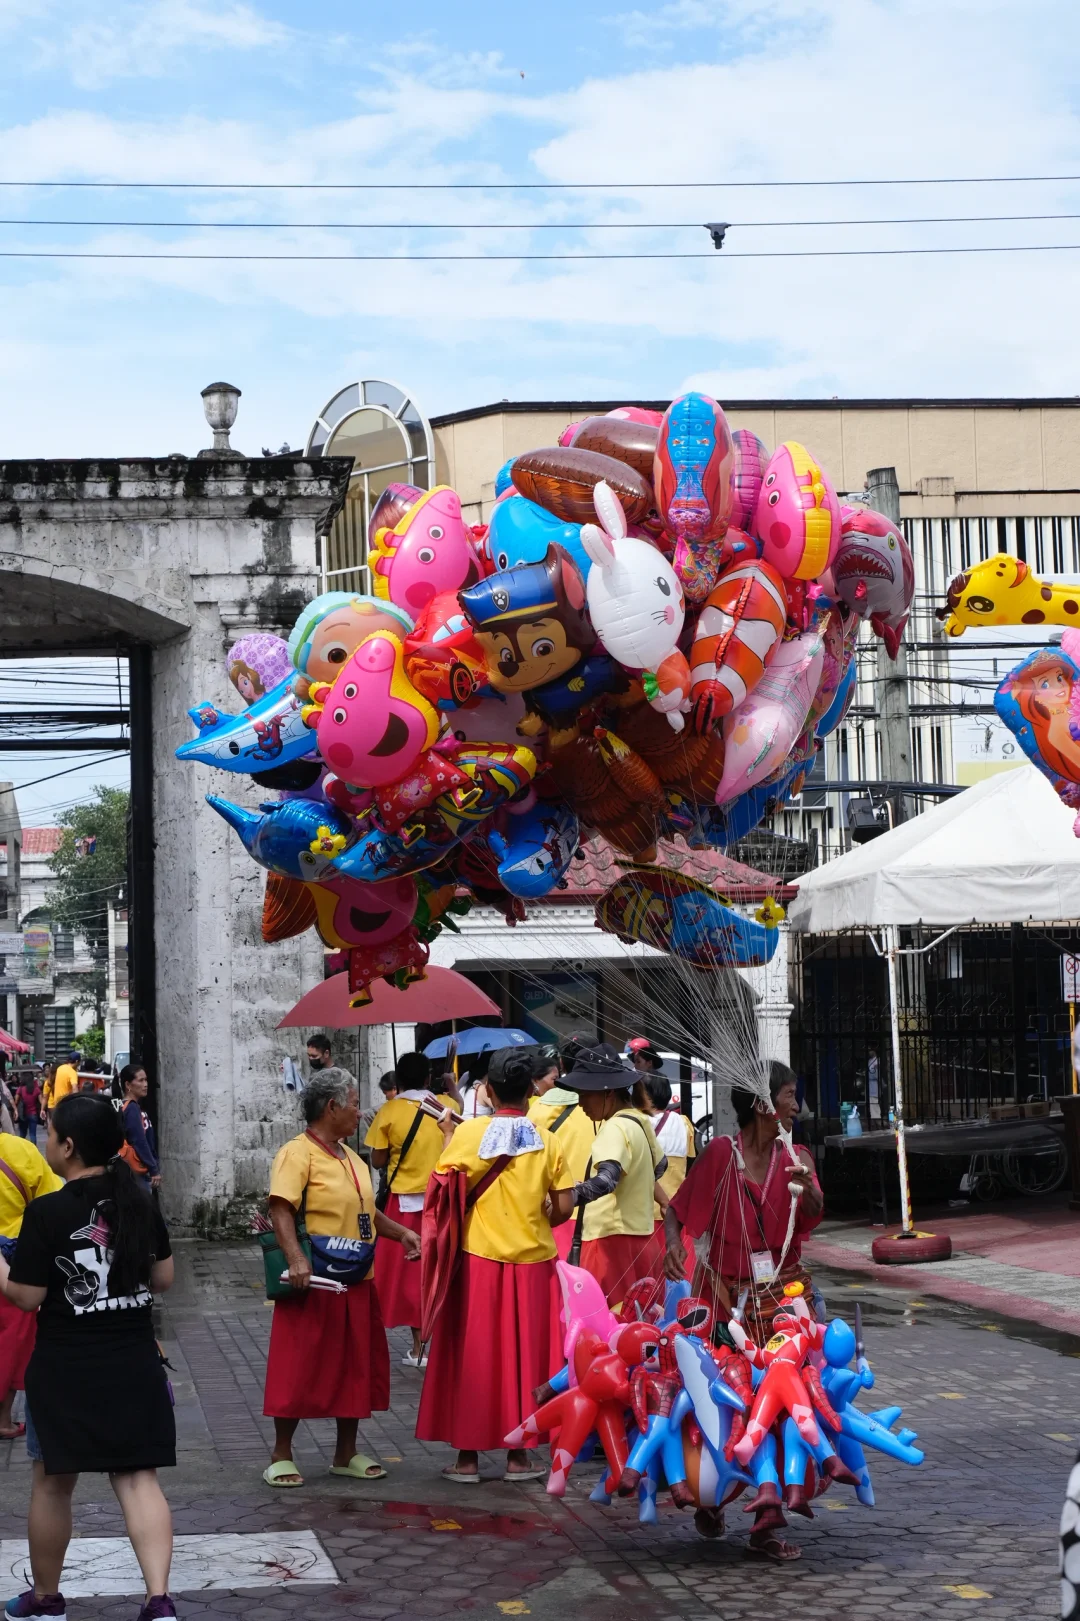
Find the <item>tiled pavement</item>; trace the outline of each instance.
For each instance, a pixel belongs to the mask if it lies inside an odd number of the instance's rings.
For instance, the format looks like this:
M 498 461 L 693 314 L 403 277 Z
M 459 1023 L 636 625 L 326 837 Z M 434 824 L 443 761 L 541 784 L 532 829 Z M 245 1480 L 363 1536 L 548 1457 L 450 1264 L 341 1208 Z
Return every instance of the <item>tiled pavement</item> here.
M 412 1434 L 420 1374 L 394 1366 L 394 1409 L 364 1427 L 367 1449 L 381 1455 L 391 1473 L 384 1482 L 360 1485 L 327 1476 L 332 1425 L 301 1426 L 297 1458 L 309 1484 L 303 1491 L 271 1491 L 261 1483 L 269 1426 L 261 1416 L 261 1380 L 270 1315 L 258 1289 L 259 1258 L 255 1249 L 180 1244 L 180 1281 L 161 1316 L 163 1337 L 176 1370 L 181 1466 L 165 1480 L 179 1534 L 315 1529 L 342 1579 L 336 1587 L 289 1582 L 280 1588 L 180 1595 L 181 1616 L 403 1621 L 464 1613 L 483 1621 L 524 1613 L 543 1621 L 665 1621 L 665 1617 L 752 1621 L 794 1610 L 820 1621 L 969 1616 L 1023 1621 L 1057 1614 L 1056 1526 L 1066 1480 L 1080 1434 L 1080 1341 L 1043 1335 L 1038 1344 L 1012 1324 L 940 1302 L 925 1303 L 839 1275 L 822 1279 L 834 1311 L 861 1299 L 879 1406 L 899 1402 L 929 1455 L 919 1470 L 871 1457 L 879 1507 L 868 1512 L 842 1487 L 826 1496 L 813 1523 L 797 1521 L 792 1535 L 805 1549 L 800 1564 L 783 1568 L 747 1559 L 745 1523 L 735 1504 L 727 1540 L 705 1544 L 686 1517 L 665 1504 L 657 1527 L 640 1527 L 629 1504 L 603 1509 L 587 1502 L 597 1467 L 577 1469 L 561 1503 L 536 1486 L 509 1487 L 494 1475 L 477 1489 L 441 1481 L 445 1451 L 416 1442 Z M 0 1536 L 23 1535 L 28 1470 L 21 1445 L 0 1445 Z M 106 1482 L 89 1476 L 76 1499 L 76 1534 L 111 1536 L 123 1528 Z M 135 1617 L 134 1598 L 71 1600 L 72 1621 Z

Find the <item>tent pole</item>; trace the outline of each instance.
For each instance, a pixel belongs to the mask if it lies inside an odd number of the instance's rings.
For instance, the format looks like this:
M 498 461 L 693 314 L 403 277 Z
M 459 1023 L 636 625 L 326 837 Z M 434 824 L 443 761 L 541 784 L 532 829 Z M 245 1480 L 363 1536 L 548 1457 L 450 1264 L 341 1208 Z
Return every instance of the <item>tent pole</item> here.
M 890 1010 L 891 1034 L 896 1119 L 895 1123 L 897 1156 L 902 1210 L 903 1232 L 910 1233 L 913 1229 L 905 1134 L 897 974 L 899 949 L 899 931 L 897 925 L 889 925 L 885 928 Z

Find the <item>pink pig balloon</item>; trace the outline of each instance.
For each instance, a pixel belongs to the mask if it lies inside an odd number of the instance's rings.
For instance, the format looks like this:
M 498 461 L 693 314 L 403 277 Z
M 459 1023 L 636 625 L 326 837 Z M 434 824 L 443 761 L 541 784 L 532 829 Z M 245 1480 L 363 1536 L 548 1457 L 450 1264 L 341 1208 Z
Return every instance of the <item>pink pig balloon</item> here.
M 840 544 L 841 520 L 839 503 L 833 484 L 809 451 L 798 442 L 787 442 L 778 447 L 768 462 L 754 508 L 752 530 L 763 543 L 763 559 L 777 569 L 785 579 L 817 579 L 831 563 Z
M 463 520 L 460 498 L 450 486 L 435 486 L 410 507 L 393 528 L 378 529 L 369 557 L 374 593 L 417 617 L 435 595 L 473 585 L 482 575 L 473 538 Z
M 316 904 L 319 933 L 325 944 L 338 948 L 381 944 L 395 937 L 411 924 L 415 915 L 418 897 L 416 883 L 412 877 L 403 877 L 373 884 L 334 874 L 331 869 L 312 888 Z
M 387 632 L 378 632 L 366 638 L 345 663 L 324 700 L 316 725 L 320 754 L 336 775 L 351 785 L 382 787 L 402 778 L 419 754 L 434 743 L 439 731 L 438 713 L 411 684 L 404 670 L 402 644 Z

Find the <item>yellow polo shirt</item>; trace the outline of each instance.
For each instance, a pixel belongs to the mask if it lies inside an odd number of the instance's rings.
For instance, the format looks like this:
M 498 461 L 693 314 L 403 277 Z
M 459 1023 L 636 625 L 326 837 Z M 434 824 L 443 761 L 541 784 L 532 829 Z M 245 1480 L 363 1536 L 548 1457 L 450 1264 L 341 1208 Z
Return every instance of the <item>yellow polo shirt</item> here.
M 272 1167 L 269 1194 L 284 1199 L 298 1212 L 303 1202 L 307 1229 L 313 1234 L 374 1241 L 375 1203 L 369 1171 L 364 1161 L 344 1144 L 345 1160 L 339 1159 L 304 1133 L 290 1140 L 279 1150 Z
M 572 1182 L 584 1181 L 587 1166 L 593 1150 L 597 1127 L 578 1105 L 576 1093 L 564 1093 L 557 1087 L 540 1097 L 535 1097 L 530 1101 L 528 1116 L 537 1124 L 550 1130 L 562 1114 L 568 1102 L 574 1100 L 574 1107 L 554 1132 L 564 1164 Z M 553 1091 L 561 1101 L 550 1102 Z
M 443 1140 L 441 1131 L 434 1119 L 422 1114 L 419 1128 L 410 1146 L 400 1173 L 395 1175 L 401 1148 L 418 1112 L 416 1101 L 399 1097 L 388 1101 L 378 1110 L 365 1137 L 365 1145 L 372 1149 L 389 1151 L 386 1172 L 388 1181 L 393 1178 L 391 1192 L 395 1195 L 417 1195 L 425 1192 L 429 1177 L 441 1154 Z M 454 1108 L 453 1100 L 440 1093 L 435 1100 L 444 1108 Z
M 557 1253 L 549 1221 L 543 1210 L 543 1200 L 552 1189 L 571 1188 L 574 1179 L 567 1173 L 556 1136 L 537 1124 L 544 1148 L 513 1156 L 497 1179 L 483 1192 L 465 1218 L 462 1248 L 465 1252 L 499 1262 L 530 1263 L 554 1259 Z M 469 1188 L 475 1187 L 494 1161 L 479 1158 L 479 1147 L 494 1117 L 469 1119 L 457 1127 L 435 1167 L 439 1173 L 457 1169 L 467 1172 Z
M 51 1098 L 48 1106 L 53 1108 L 66 1096 L 78 1090 L 78 1073 L 74 1065 L 67 1063 L 58 1065 L 51 1088 Z
M 0 1160 L 14 1172 L 26 1191 L 26 1199 L 9 1175 L 0 1170 L 0 1237 L 16 1238 L 21 1228 L 24 1213 L 28 1202 L 62 1188 L 65 1184 L 50 1168 L 41 1152 L 27 1140 L 7 1133 L 0 1133 Z
M 615 1161 L 622 1167 L 623 1174 L 613 1194 L 607 1195 L 586 1205 L 583 1229 L 584 1241 L 619 1235 L 647 1236 L 654 1232 L 654 1199 L 653 1192 L 655 1168 L 663 1156 L 648 1118 L 638 1110 L 625 1107 L 601 1124 L 593 1142 L 592 1159 L 594 1172 L 603 1161 Z

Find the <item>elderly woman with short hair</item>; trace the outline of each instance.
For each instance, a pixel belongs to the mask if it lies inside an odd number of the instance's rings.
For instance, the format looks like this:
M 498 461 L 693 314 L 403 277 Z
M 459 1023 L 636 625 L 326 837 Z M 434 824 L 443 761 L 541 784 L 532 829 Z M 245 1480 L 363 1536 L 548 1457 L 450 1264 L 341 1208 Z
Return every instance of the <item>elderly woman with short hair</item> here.
M 313 1266 L 299 1239 L 296 1222 L 301 1215 L 315 1251 L 321 1239 L 401 1243 L 407 1259 L 419 1260 L 419 1236 L 377 1211 L 367 1165 L 343 1141 L 356 1132 L 359 1112 L 357 1083 L 347 1071 L 331 1066 L 314 1075 L 301 1098 L 307 1129 L 280 1148 L 272 1169 L 269 1196 L 271 1222 L 287 1263 L 292 1294 L 275 1302 L 265 1385 L 264 1413 L 275 1420 L 275 1446 L 263 1479 L 273 1487 L 297 1487 L 304 1484 L 292 1458 L 293 1435 L 300 1420 L 334 1417 L 338 1430 L 331 1474 L 374 1480 L 387 1472 L 376 1460 L 357 1449 L 357 1422 L 389 1407 L 390 1381 L 388 1347 L 371 1267 L 339 1245 L 323 1275 L 347 1279 L 344 1290 L 312 1286 Z M 352 1282 L 349 1270 L 364 1274 Z

